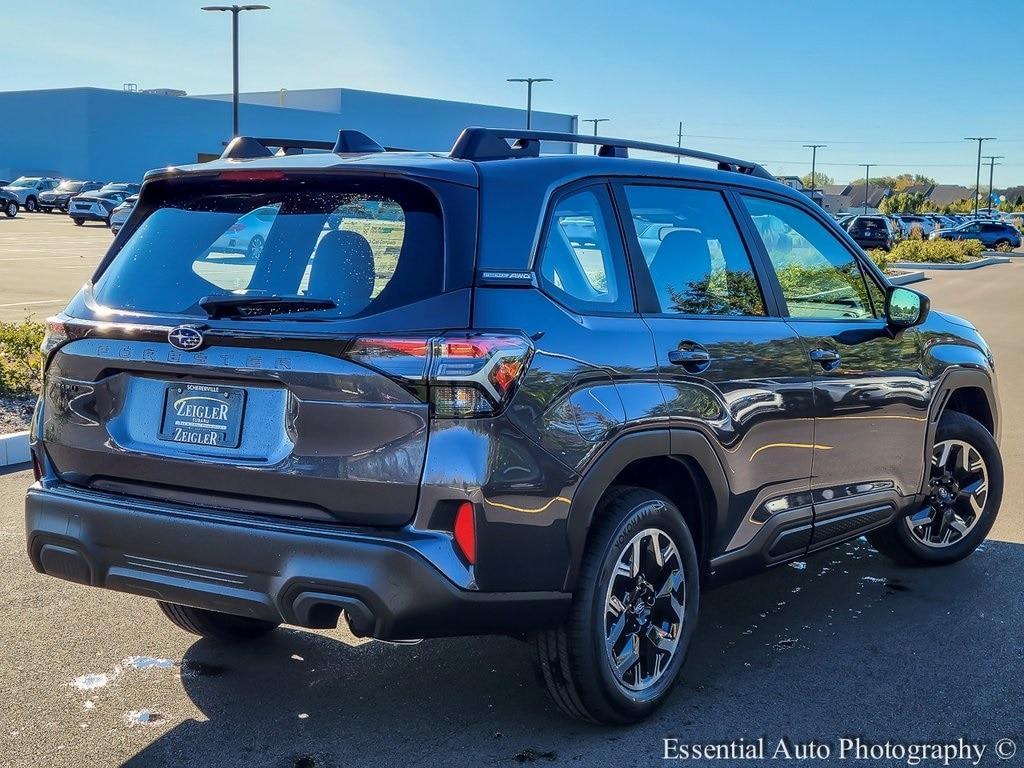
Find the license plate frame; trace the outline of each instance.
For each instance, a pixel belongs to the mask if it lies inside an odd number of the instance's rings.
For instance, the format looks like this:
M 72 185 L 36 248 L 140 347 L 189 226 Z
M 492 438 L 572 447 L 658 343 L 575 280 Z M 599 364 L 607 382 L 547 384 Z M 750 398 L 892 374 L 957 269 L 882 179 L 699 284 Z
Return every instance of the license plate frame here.
M 165 384 L 159 435 L 161 440 L 190 446 L 235 449 L 240 447 L 246 402 L 246 390 L 239 387 L 190 383 Z

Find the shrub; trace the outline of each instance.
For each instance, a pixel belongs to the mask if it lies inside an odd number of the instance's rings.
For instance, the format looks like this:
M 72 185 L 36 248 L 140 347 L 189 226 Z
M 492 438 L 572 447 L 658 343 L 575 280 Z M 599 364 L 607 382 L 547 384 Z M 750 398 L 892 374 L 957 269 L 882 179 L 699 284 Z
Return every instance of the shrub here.
M 26 320 L 21 323 L 8 323 L 0 322 L 0 395 L 30 395 L 38 392 L 41 384 L 41 357 L 40 346 L 43 339 L 45 329 L 43 324 Z
M 940 263 L 963 263 L 973 261 L 981 257 L 985 249 L 981 242 L 976 240 L 924 240 L 908 239 L 897 244 L 889 254 L 889 262 Z
M 870 259 L 884 272 L 888 270 L 892 260 L 890 253 L 881 249 L 873 249 L 867 252 Z

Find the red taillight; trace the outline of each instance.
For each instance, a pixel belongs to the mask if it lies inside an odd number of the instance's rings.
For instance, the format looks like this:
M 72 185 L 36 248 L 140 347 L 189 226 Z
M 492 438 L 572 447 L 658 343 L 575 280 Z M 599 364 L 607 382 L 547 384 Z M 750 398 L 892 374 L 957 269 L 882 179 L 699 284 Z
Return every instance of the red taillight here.
M 385 356 L 404 355 L 420 357 L 425 357 L 429 348 L 429 339 L 415 339 L 382 337 L 376 338 L 370 337 L 360 339 L 352 346 L 351 351 L 356 354 L 363 355 L 380 355 Z
M 462 502 L 457 509 L 454 525 L 454 538 L 459 549 L 469 564 L 475 565 L 477 560 L 477 549 L 475 515 L 473 505 L 469 502 Z
M 241 170 L 231 170 L 229 171 L 223 171 L 218 174 L 218 178 L 222 180 L 245 181 L 275 181 L 284 180 L 285 174 L 279 171 Z
M 40 461 L 35 452 L 32 452 L 31 455 L 32 466 L 34 478 L 37 481 L 41 480 L 42 476 L 42 467 Z
M 434 417 L 459 418 L 492 415 L 504 406 L 527 367 L 532 350 L 530 342 L 523 335 L 483 334 L 453 334 L 433 337 L 365 337 L 352 342 L 347 351 L 347 356 L 391 375 L 429 384 Z
M 53 317 L 46 320 L 44 338 L 41 344 L 40 350 L 42 354 L 44 366 L 46 361 L 51 353 L 58 347 L 68 341 L 69 337 L 68 329 L 62 321 L 57 317 Z

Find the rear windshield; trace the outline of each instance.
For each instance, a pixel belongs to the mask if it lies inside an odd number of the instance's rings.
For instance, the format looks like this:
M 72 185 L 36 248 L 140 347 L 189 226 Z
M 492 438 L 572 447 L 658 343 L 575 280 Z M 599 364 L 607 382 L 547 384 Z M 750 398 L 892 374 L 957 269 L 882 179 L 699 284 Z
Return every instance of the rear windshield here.
M 148 214 L 94 284 L 94 298 L 100 306 L 131 311 L 206 316 L 199 303 L 203 298 L 230 295 L 303 297 L 333 300 L 335 308 L 315 310 L 316 317 L 358 317 L 396 308 L 440 293 L 443 288 L 443 231 L 439 207 L 432 194 L 419 185 L 396 181 L 335 180 L 328 182 L 268 181 L 252 182 L 213 181 L 203 183 L 201 194 L 168 191 Z M 144 209 L 154 204 L 156 190 L 141 202 Z
M 886 226 L 883 220 L 879 219 L 874 219 L 860 218 L 855 220 L 851 227 L 851 232 L 868 233 L 880 233 L 886 230 Z

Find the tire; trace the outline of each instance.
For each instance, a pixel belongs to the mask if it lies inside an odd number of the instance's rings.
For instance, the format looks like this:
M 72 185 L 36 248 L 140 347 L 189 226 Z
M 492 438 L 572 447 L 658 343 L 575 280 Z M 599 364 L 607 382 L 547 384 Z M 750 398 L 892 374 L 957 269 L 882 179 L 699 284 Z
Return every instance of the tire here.
M 246 253 L 246 259 L 257 260 L 261 256 L 265 243 L 264 238 L 260 235 L 254 235 L 250 240 L 247 246 Z
M 84 222 L 83 223 L 83 219 L 79 218 L 72 217 L 73 223 L 77 226 L 82 226 Z
M 598 505 L 568 618 L 562 626 L 538 633 L 533 637 L 539 673 L 554 703 L 569 717 L 606 724 L 635 723 L 651 715 L 670 694 L 683 664 L 696 624 L 699 607 L 699 567 L 692 536 L 678 508 L 664 496 L 645 489 L 624 486 L 611 489 Z M 643 643 L 638 626 L 649 616 L 648 632 L 659 624 L 662 631 L 661 642 L 675 641 L 673 648 L 641 659 L 620 676 L 613 669 L 613 654 L 624 660 L 633 657 L 628 651 Z M 636 576 L 615 567 L 630 569 L 641 549 L 639 575 L 651 578 L 652 585 L 636 581 Z M 651 544 L 656 541 L 665 563 L 658 567 Z M 618 628 L 619 639 L 613 642 L 611 655 L 606 650 L 606 641 Z M 618 600 L 621 611 L 613 612 L 612 600 Z M 669 541 L 675 549 L 665 556 Z M 660 672 L 652 659 L 661 659 Z M 639 537 L 641 544 L 635 548 L 631 544 Z M 626 591 L 625 600 L 616 595 Z
M 240 641 L 256 639 L 277 628 L 279 623 L 228 614 L 161 601 L 157 601 L 161 610 L 170 621 L 183 630 L 207 638 L 225 641 Z
M 27 212 L 36 212 L 38 208 L 37 201 L 34 196 L 29 196 L 26 200 L 24 207 Z
M 13 218 L 17 215 L 19 207 L 15 200 L 11 200 L 4 203 L 4 212 L 5 216 L 9 218 Z
M 932 478 L 924 491 L 931 493 L 928 504 L 919 510 L 904 514 L 885 527 L 867 534 L 868 541 L 881 553 L 902 564 L 909 565 L 944 565 L 956 562 L 970 555 L 987 536 L 997 517 L 1002 497 L 1004 476 L 1002 462 L 998 447 L 991 433 L 978 421 L 962 413 L 947 410 L 940 419 L 935 438 L 936 447 L 932 463 Z M 962 463 L 966 445 L 975 452 L 968 462 L 976 467 L 978 457 L 983 462 L 979 470 L 954 479 L 958 493 L 953 493 L 946 487 L 946 496 L 942 497 L 943 483 L 935 484 L 935 476 L 943 473 L 936 467 L 936 459 L 942 459 L 943 446 L 952 445 L 947 465 Z M 966 496 L 967 491 L 984 486 L 984 495 Z M 962 533 L 955 527 L 967 521 L 967 531 Z M 942 509 L 951 511 L 954 516 L 950 518 L 943 516 Z M 915 519 L 925 523 L 918 527 L 913 526 Z M 944 543 L 947 529 L 949 541 Z M 923 538 L 931 539 L 931 543 L 926 543 Z M 930 514 L 932 521 L 925 520 Z

